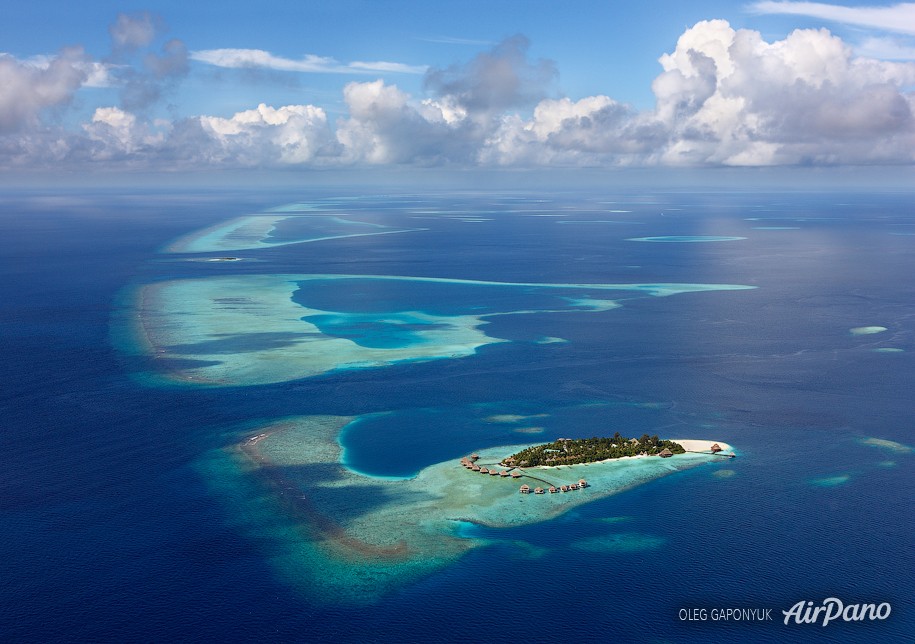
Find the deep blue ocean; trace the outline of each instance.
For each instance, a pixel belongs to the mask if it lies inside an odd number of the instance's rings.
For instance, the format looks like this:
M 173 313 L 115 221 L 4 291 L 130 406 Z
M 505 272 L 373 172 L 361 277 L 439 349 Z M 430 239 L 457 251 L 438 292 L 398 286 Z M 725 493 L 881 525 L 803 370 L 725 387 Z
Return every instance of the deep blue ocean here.
M 915 637 L 915 453 L 915 403 L 915 201 L 910 193 L 614 192 L 367 193 L 8 191 L 0 197 L 0 411 L 0 642 L 314 641 L 361 642 L 912 642 Z M 733 444 L 740 455 L 723 466 L 700 466 L 586 505 L 549 522 L 510 529 L 472 528 L 473 536 L 494 540 L 449 566 L 366 605 L 316 603 L 298 591 L 268 561 L 278 545 L 244 530 L 199 464 L 202 457 L 263 419 L 312 414 L 373 414 L 342 437 L 348 463 L 366 472 L 401 476 L 471 450 L 518 441 L 518 435 L 483 430 L 459 414 L 484 415 L 508 405 L 521 414 L 551 409 L 543 438 L 600 434 L 606 418 L 626 433 L 711 437 Z M 247 273 L 390 275 L 529 283 L 696 283 L 752 285 L 753 290 L 625 299 L 619 309 L 593 313 L 563 312 L 493 318 L 485 333 L 513 341 L 483 346 L 471 357 L 338 371 L 311 378 L 260 386 L 207 388 L 150 383 L 149 363 L 120 349 L 112 329 L 135 288 L 158 281 Z M 423 231 L 345 238 L 231 253 L 252 261 L 207 264 L 160 251 L 178 237 L 222 221 L 291 202 L 308 202 L 382 225 Z M 885 620 L 785 625 L 782 612 L 802 600 L 818 605 L 830 596 L 849 603 L 891 604 Z M 771 622 L 683 619 L 684 610 L 771 609 Z M 646 546 L 587 553 L 568 544 L 616 530 Z M 742 239 L 659 243 L 633 238 L 716 236 Z M 852 329 L 873 326 L 886 331 L 857 335 Z M 874 438 L 901 444 L 895 448 L 863 442 Z M 542 345 L 543 336 L 566 340 Z

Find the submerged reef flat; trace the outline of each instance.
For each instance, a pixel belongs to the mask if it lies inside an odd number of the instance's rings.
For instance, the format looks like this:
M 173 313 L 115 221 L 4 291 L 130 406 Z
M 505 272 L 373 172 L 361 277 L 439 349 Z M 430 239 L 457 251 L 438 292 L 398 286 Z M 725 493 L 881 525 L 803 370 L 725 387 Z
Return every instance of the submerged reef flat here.
M 381 367 L 404 362 L 467 357 L 481 346 L 508 341 L 485 334 L 483 327 L 492 316 L 563 312 L 601 312 L 621 306 L 610 297 L 613 291 L 660 297 L 693 292 L 748 289 L 754 287 L 716 284 L 571 284 L 509 283 L 394 276 L 280 274 L 224 276 L 163 282 L 142 286 L 134 300 L 131 328 L 135 331 L 135 349 L 155 357 L 155 374 L 172 381 L 215 386 L 254 385 L 281 382 L 323 374 L 334 370 Z
M 353 220 L 338 216 L 318 215 L 271 214 L 242 216 L 184 236 L 165 248 L 166 253 L 200 253 L 263 249 L 286 245 L 344 238 L 410 232 L 420 229 L 399 230 L 380 224 Z M 277 236 L 284 224 L 307 224 L 304 232 L 295 227 L 284 236 Z
M 736 241 L 743 240 L 747 237 L 733 236 L 694 236 L 653 236 L 627 239 L 627 241 L 666 243 L 691 243 Z
M 220 252 L 234 250 L 256 249 L 268 246 L 265 242 L 278 223 L 288 218 L 288 215 L 260 215 L 239 217 L 184 236 L 175 241 L 162 250 L 172 253 L 189 253 Z
M 252 495 L 263 512 L 264 491 L 284 528 L 283 546 L 275 561 L 279 570 L 317 598 L 326 601 L 367 601 L 449 564 L 474 547 L 487 545 L 488 541 L 471 536 L 460 527 L 469 523 L 500 529 L 548 520 L 580 505 L 718 458 L 708 453 L 688 453 L 667 458 L 635 457 L 585 465 L 518 469 L 519 477 L 482 474 L 462 466 L 459 457 L 423 468 L 416 476 L 406 479 L 372 477 L 352 471 L 342 463 L 342 449 L 337 439 L 340 431 L 356 417 L 308 416 L 285 419 L 256 429 L 225 452 L 235 468 L 236 476 L 255 482 L 261 493 Z M 554 494 L 520 494 L 520 485 L 549 487 L 575 484 L 586 478 L 588 487 Z M 479 451 L 476 463 L 493 465 L 522 446 L 512 445 Z M 245 507 L 235 507 L 232 511 L 245 513 Z M 714 441 L 700 441 L 706 447 Z
M 860 327 L 851 328 L 850 331 L 851 335 L 857 336 L 866 335 L 871 335 L 881 333 L 887 331 L 887 327 L 879 326 L 864 326 Z
M 876 447 L 899 453 L 909 453 L 913 452 L 913 448 L 909 446 L 895 441 L 873 437 L 861 439 L 862 443 L 869 446 Z

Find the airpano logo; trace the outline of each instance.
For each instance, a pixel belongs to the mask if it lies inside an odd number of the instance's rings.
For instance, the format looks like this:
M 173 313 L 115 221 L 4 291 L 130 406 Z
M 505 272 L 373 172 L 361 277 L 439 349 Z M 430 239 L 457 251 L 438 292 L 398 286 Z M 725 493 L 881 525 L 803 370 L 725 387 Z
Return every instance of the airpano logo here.
M 790 610 L 782 612 L 784 616 L 784 624 L 787 625 L 792 622 L 796 624 L 816 624 L 821 622 L 821 626 L 825 627 L 840 618 L 846 622 L 883 620 L 890 616 L 891 610 L 890 604 L 886 602 L 878 604 L 850 604 L 846 605 L 839 599 L 832 596 L 823 600 L 821 605 L 814 607 L 814 602 L 801 600 L 792 606 Z

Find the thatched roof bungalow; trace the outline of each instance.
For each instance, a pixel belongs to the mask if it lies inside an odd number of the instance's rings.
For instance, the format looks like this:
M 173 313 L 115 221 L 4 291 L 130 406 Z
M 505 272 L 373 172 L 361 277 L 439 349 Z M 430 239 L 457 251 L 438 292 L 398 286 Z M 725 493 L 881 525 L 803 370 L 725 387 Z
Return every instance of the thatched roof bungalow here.
M 668 448 L 664 448 L 659 454 L 660 457 L 665 458 L 670 457 L 674 454 Z
M 531 490 L 530 491 L 530 487 L 526 484 L 520 486 L 520 493 L 525 494 L 529 494 Z
M 716 453 L 722 451 L 722 449 L 719 444 L 716 443 L 711 446 L 710 450 L 712 453 Z

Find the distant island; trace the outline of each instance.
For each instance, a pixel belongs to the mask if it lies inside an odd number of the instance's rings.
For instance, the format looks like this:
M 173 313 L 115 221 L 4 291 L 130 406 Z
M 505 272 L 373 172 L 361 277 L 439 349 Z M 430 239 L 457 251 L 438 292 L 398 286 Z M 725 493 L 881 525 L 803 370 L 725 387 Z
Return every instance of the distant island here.
M 627 438 L 617 432 L 613 437 L 576 439 L 560 438 L 553 442 L 526 448 L 504 459 L 501 464 L 506 467 L 526 467 L 570 465 L 595 462 L 624 457 L 641 456 L 659 456 L 664 457 L 685 453 L 686 449 L 681 444 L 668 440 L 662 440 L 656 435 L 650 436 L 644 433 L 641 438 Z M 713 452 L 717 444 L 711 448 Z

